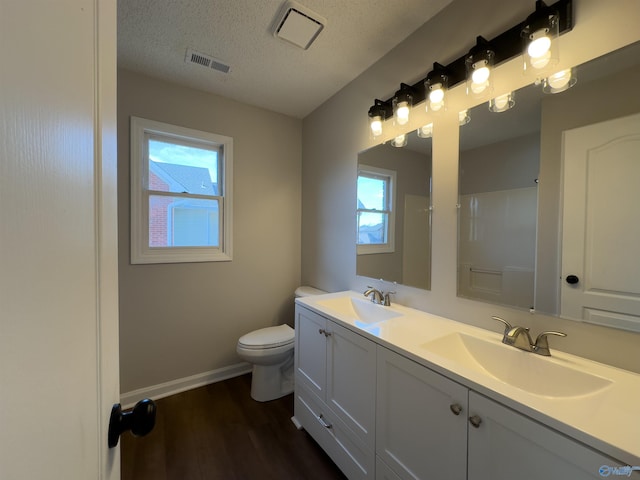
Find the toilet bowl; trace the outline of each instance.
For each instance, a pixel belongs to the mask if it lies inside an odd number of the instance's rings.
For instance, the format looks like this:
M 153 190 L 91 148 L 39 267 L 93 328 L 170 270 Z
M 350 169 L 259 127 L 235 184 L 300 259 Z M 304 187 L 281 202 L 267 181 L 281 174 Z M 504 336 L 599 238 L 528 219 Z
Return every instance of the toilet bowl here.
M 262 328 L 243 335 L 238 341 L 236 349 L 238 355 L 245 361 L 253 365 L 252 372 L 251 397 L 257 401 L 264 402 L 276 399 L 293 392 L 294 386 L 294 341 L 295 333 L 293 328 L 286 324 L 278 326 Z M 297 297 L 327 293 L 311 287 L 299 287 L 295 293 Z

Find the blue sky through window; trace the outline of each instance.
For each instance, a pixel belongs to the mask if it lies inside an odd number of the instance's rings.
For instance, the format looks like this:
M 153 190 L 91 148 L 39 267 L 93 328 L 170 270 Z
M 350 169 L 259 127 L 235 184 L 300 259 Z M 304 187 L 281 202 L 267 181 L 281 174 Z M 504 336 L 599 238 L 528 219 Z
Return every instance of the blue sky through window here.
M 160 141 L 155 139 L 149 139 L 149 156 L 152 161 L 187 166 L 207 168 L 209 172 L 212 183 L 218 183 L 218 166 L 217 151 Z

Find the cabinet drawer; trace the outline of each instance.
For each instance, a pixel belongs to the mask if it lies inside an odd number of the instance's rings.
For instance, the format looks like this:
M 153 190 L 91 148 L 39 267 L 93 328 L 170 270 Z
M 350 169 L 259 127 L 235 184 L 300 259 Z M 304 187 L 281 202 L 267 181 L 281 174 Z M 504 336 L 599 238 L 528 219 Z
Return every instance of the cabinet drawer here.
M 316 396 L 304 387 L 297 387 L 295 394 L 295 415 L 297 419 L 304 428 L 317 442 L 350 480 L 365 479 L 374 479 L 374 455 L 372 450 L 367 449 L 361 440 Z

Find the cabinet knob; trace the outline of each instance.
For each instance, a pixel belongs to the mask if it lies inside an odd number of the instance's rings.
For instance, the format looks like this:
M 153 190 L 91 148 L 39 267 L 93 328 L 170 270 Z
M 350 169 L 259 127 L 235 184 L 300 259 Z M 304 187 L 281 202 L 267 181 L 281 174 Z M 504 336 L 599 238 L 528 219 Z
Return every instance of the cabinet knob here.
M 460 415 L 463 409 L 461 405 L 457 404 L 451 404 L 450 407 L 451 412 L 455 415 Z
M 319 333 L 324 335 L 326 337 L 331 336 L 332 334 L 326 330 L 321 328 L 320 330 L 319 328 Z
M 478 415 L 474 415 L 470 417 L 469 416 L 469 421 L 473 427 L 478 428 L 482 422 L 482 420 Z

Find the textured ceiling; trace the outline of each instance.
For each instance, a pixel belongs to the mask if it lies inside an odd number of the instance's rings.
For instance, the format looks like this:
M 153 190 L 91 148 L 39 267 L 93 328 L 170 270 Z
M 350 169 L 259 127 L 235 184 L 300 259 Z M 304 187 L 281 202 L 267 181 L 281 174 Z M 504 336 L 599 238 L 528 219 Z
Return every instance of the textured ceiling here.
M 118 0 L 118 66 L 299 118 L 303 118 L 369 67 L 448 4 L 452 0 L 300 0 L 299 4 L 327 19 L 325 28 L 308 50 L 303 50 L 273 36 L 273 28 L 286 1 L 282 0 Z M 230 65 L 231 72 L 226 74 L 184 61 L 187 48 L 210 55 Z

